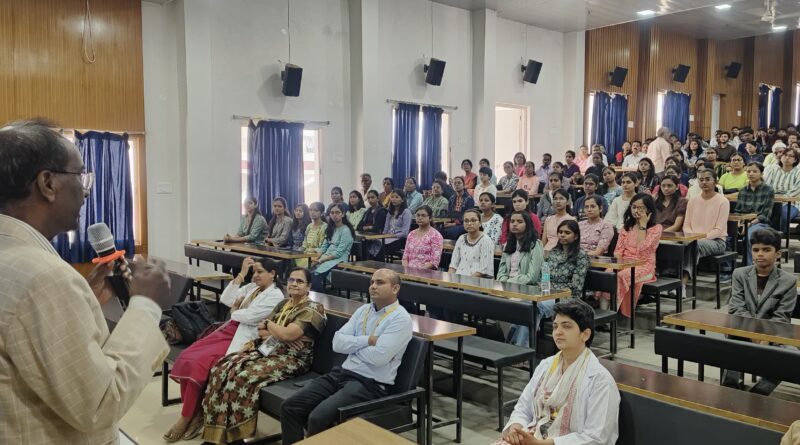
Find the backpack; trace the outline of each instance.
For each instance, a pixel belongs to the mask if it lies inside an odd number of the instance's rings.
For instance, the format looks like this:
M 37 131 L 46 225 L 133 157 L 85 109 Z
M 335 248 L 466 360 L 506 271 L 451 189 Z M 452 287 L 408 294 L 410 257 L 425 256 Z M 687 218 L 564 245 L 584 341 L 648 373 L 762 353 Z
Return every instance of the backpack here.
M 180 332 L 183 343 L 190 344 L 197 340 L 204 331 L 215 322 L 213 317 L 209 312 L 204 302 L 200 301 L 189 301 L 174 304 L 171 309 L 171 316 Z

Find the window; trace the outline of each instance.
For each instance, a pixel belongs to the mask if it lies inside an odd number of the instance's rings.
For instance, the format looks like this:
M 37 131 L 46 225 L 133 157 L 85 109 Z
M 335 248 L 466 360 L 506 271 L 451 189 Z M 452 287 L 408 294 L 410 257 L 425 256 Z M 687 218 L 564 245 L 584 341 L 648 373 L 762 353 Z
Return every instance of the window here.
M 796 85 L 795 97 L 794 110 L 794 117 L 793 122 L 796 124 L 800 123 L 800 83 L 799 81 Z
M 449 157 L 450 147 L 449 143 L 450 137 L 450 117 L 449 113 L 443 112 L 441 118 L 441 127 L 440 131 L 441 137 L 441 169 L 444 171 L 449 171 Z M 420 108 L 419 116 L 419 120 L 417 140 L 417 167 L 416 178 L 419 183 L 421 175 L 423 141 L 424 123 L 424 114 Z M 392 108 L 392 135 L 394 135 L 395 129 L 394 125 L 395 119 L 396 109 Z M 391 145 L 394 146 L 394 140 Z M 402 183 L 400 187 L 402 188 Z
M 303 132 L 303 163 L 304 185 L 304 194 L 305 202 L 308 203 L 319 201 L 321 193 L 320 162 L 320 141 L 321 133 L 319 129 L 305 129 Z M 249 129 L 246 125 L 241 128 L 240 140 L 241 146 L 241 212 L 244 216 L 245 212 L 243 201 L 248 196 L 247 184 L 250 171 L 249 168 L 248 147 L 249 139 Z M 259 203 L 262 210 L 265 209 L 264 204 Z
M 586 143 L 587 147 L 591 147 L 593 142 L 592 140 L 593 120 L 594 103 L 595 97 L 595 93 L 590 91 L 588 99 L 588 104 L 586 120 Z

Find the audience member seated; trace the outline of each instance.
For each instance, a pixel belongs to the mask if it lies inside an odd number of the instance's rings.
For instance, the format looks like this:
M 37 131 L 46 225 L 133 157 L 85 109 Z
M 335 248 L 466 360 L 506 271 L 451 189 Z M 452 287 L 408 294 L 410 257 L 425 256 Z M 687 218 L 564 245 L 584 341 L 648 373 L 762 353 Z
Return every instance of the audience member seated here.
M 763 164 L 766 167 L 772 165 L 778 164 L 787 146 L 786 144 L 779 140 L 774 143 L 772 147 L 772 151 L 765 157 Z
M 384 207 L 388 207 L 391 192 L 394 190 L 394 184 L 393 179 L 389 177 L 385 177 L 382 183 L 383 191 L 379 195 L 379 199 L 380 205 Z
M 576 220 L 573 216 L 569 214 L 569 193 L 565 190 L 560 188 L 552 192 L 552 214 L 544 220 L 542 241 L 545 253 L 553 249 L 558 243 L 558 228 L 561 223 L 566 220 Z
M 616 197 L 617 197 L 622 193 L 622 189 L 617 182 L 617 173 L 612 167 L 605 167 L 602 171 L 602 177 L 603 183 L 600 188 L 600 192 L 608 204 L 611 205 Z
M 551 173 L 557 173 L 561 175 L 562 179 L 562 187 L 567 190 L 570 186 L 570 179 L 565 176 L 564 173 L 565 169 L 564 165 L 560 162 L 557 161 L 552 163 Z
M 674 175 L 669 175 L 662 178 L 661 182 L 657 188 L 655 203 L 655 224 L 662 226 L 663 231 L 670 232 L 681 231 L 685 217 L 688 201 L 677 193 L 679 185 L 678 180 Z
M 798 151 L 788 147 L 784 152 L 779 164 L 768 166 L 764 172 L 764 182 L 771 186 L 776 194 L 792 196 L 800 196 L 800 169 L 796 168 L 799 161 Z M 798 217 L 798 210 L 795 204 L 782 206 L 781 215 L 781 228 L 786 231 L 789 222 Z
M 390 203 L 384 228 L 383 233 L 394 235 L 394 237 L 385 239 L 385 249 L 388 254 L 397 254 L 400 250 L 404 248 L 406 238 L 409 232 L 413 216 L 410 210 L 407 206 L 406 197 L 403 190 L 395 189 L 390 196 Z
M 599 183 L 599 177 L 593 174 L 587 174 L 583 180 L 583 187 L 584 195 L 576 199 L 575 204 L 572 209 L 572 215 L 579 221 L 585 218 L 584 209 L 584 204 L 587 198 L 594 196 L 598 198 L 598 201 L 601 207 L 601 217 L 605 215 L 608 209 L 608 205 L 604 198 L 596 193 L 597 191 Z
M 545 153 L 542 157 L 542 161 L 539 168 L 536 171 L 536 175 L 541 178 L 545 178 L 549 177 L 550 173 L 552 173 L 552 167 L 551 165 L 552 157 L 549 153 Z
M 660 175 L 659 180 L 667 175 L 672 175 L 679 179 L 679 187 L 681 187 L 681 192 L 685 195 L 687 188 L 688 184 L 689 176 L 678 162 L 680 160 L 676 158 L 670 158 L 669 165 L 666 167 L 664 172 Z M 654 192 L 650 194 L 654 194 Z
M 437 182 L 432 183 L 430 192 L 423 202 L 422 205 L 430 208 L 433 216 L 433 218 L 447 218 L 449 201 L 442 195 L 442 190 L 441 185 Z
M 685 173 L 681 174 L 679 167 L 673 165 L 665 169 L 664 175 L 659 178 L 659 181 L 667 176 L 673 176 L 677 184 L 677 195 L 686 198 L 689 189 L 688 185 L 690 180 L 687 179 L 685 186 L 680 177 L 689 178 Z M 652 196 L 657 197 L 660 190 L 660 185 L 656 185 L 650 193 Z M 648 190 L 640 186 L 639 189 L 642 192 L 648 192 Z
M 690 185 L 687 191 L 686 196 L 687 201 L 695 197 L 700 195 L 702 192 L 697 176 L 700 172 L 704 170 L 708 170 L 713 171 L 711 162 L 707 160 L 704 161 L 700 160 L 695 170 L 695 177 L 689 181 Z M 715 183 L 715 188 L 717 192 L 722 194 L 723 190 L 721 186 Z M 712 149 L 707 153 L 711 153 L 714 151 Z
M 558 239 L 557 244 L 548 253 L 545 261 L 550 270 L 551 289 L 569 289 L 573 298 L 582 298 L 584 280 L 589 266 L 589 260 L 587 254 L 580 248 L 581 236 L 578 223 L 573 219 L 561 221 L 557 227 Z
M 315 291 L 324 292 L 327 278 L 330 270 L 338 264 L 348 260 L 354 240 L 354 229 L 350 223 L 346 218 L 344 212 L 343 205 L 337 204 L 330 209 L 329 221 L 326 228 L 324 241 L 317 251 L 320 255 L 312 260 L 312 264 L 314 267 L 312 279 L 312 286 Z
M 510 215 L 515 211 L 526 211 L 529 215 L 533 225 L 532 226 L 537 233 L 537 240 L 542 232 L 542 227 L 541 222 L 536 214 L 529 211 L 529 199 L 528 194 L 525 190 L 519 189 L 513 192 L 511 196 L 512 208 L 504 219 L 501 229 L 499 244 L 504 245 L 508 238 L 510 222 Z
M 729 132 L 723 131 L 720 135 L 718 139 L 718 143 L 714 150 L 716 158 L 719 162 L 728 163 L 735 152 L 738 148 L 729 143 L 729 141 L 731 136 Z
M 579 152 L 576 161 L 579 167 L 581 173 L 585 173 L 590 166 L 591 166 L 592 160 L 588 147 L 585 145 L 581 145 L 579 148 Z
M 563 173 L 565 178 L 571 179 L 576 173 L 580 173 L 580 169 L 578 165 L 575 161 L 575 152 L 572 150 L 567 150 L 565 153 L 565 160 L 566 164 Z
M 272 216 L 266 228 L 265 233 L 266 237 L 265 242 L 269 245 L 280 247 L 284 247 L 291 243 L 291 227 L 293 220 L 287 213 L 287 205 L 286 200 L 282 197 L 275 197 L 272 202 Z
M 540 177 L 536 175 L 536 170 L 535 165 L 531 160 L 525 163 L 525 169 L 518 182 L 517 188 L 526 191 L 530 195 L 537 194 L 540 181 Z
M 348 201 L 349 201 L 348 211 L 345 216 L 353 227 L 357 227 L 360 223 L 366 211 L 363 195 L 358 191 L 355 190 L 350 192 Z
M 495 243 L 485 234 L 481 230 L 481 214 L 476 208 L 466 209 L 463 215 L 463 224 L 465 232 L 457 240 L 454 248 L 448 272 L 468 276 L 490 278 L 494 278 L 494 255 Z
M 309 207 L 309 213 L 311 221 L 306 227 L 305 234 L 301 248 L 304 252 L 309 253 L 316 251 L 322 244 L 325 238 L 325 234 L 327 226 L 326 222 L 321 219 L 325 210 L 325 206 L 320 202 L 314 202 Z M 298 267 L 307 260 L 298 258 L 295 263 Z
M 481 194 L 485 193 L 489 193 L 495 197 L 497 193 L 497 189 L 495 185 L 491 184 L 490 180 L 493 176 L 492 170 L 488 167 L 481 167 L 479 170 L 479 182 L 476 186 L 474 190 L 473 197 L 479 198 Z
M 702 144 L 702 140 L 694 138 L 689 140 L 689 142 L 684 154 L 686 158 L 686 162 L 690 164 L 694 165 L 697 160 L 703 158 L 705 154 Z
M 609 209 L 605 217 L 605 221 L 613 225 L 617 230 L 621 229 L 624 223 L 624 217 L 631 200 L 636 193 L 638 182 L 638 177 L 636 173 L 630 172 L 622 174 L 621 185 L 622 193 L 610 203 Z
M 625 141 L 622 145 L 622 150 L 617 152 L 615 155 L 615 165 L 621 165 L 624 159 L 632 153 L 632 147 L 630 141 Z
M 592 154 L 596 153 L 601 155 L 603 164 L 605 166 L 609 166 L 609 165 L 605 151 L 606 151 L 604 146 L 600 144 L 594 144 L 592 147 Z
M 552 172 L 549 177 L 548 186 L 544 191 L 539 201 L 537 214 L 542 222 L 549 216 L 553 215 L 555 212 L 553 205 L 554 191 L 559 190 L 566 191 L 562 183 L 563 178 L 561 174 L 556 172 Z M 571 204 L 571 196 L 567 192 L 568 204 Z
M 635 267 L 635 283 L 634 294 L 631 295 L 630 273 L 617 273 L 617 300 L 618 308 L 613 308 L 627 317 L 631 317 L 630 301 L 632 297 L 635 305 L 638 301 L 642 286 L 646 283 L 655 281 L 655 258 L 662 231 L 662 226 L 656 224 L 655 203 L 651 195 L 644 193 L 639 193 L 632 198 L 630 206 L 626 210 L 624 216 L 624 225 L 619 235 L 614 254 L 615 258 L 626 259 L 644 260 L 646 264 Z M 601 308 L 608 309 L 608 295 L 604 294 L 600 300 Z
M 397 298 L 401 285 L 399 276 L 390 270 L 380 269 L 373 274 L 369 290 L 372 304 L 362 305 L 336 333 L 333 340 L 333 351 L 349 355 L 342 365 L 308 383 L 301 389 L 284 401 L 281 407 L 281 440 L 283 445 L 290 445 L 302 440 L 307 432 L 308 436 L 312 436 L 332 426 L 338 419 L 338 408 L 345 406 L 386 396 L 388 387 L 393 385 L 407 345 L 412 337 L 412 323 L 409 314 L 399 303 Z
M 749 164 L 750 162 L 754 162 L 763 163 L 765 159 L 764 153 L 759 153 L 758 148 L 756 144 L 752 142 L 747 142 L 745 146 L 746 153 L 743 155 L 745 164 Z
M 517 152 L 514 156 L 513 160 L 514 164 L 514 171 L 517 176 L 522 177 L 525 172 L 527 162 L 526 157 L 522 152 Z
M 488 192 L 482 192 L 478 197 L 478 207 L 481 213 L 481 226 L 484 233 L 491 239 L 494 244 L 498 244 L 502 228 L 503 218 L 494 211 L 495 199 L 494 195 Z
M 417 189 L 417 182 L 415 177 L 407 177 L 404 183 L 405 202 L 412 215 L 418 207 L 422 205 L 423 201 L 423 197 L 421 193 Z
M 224 235 L 224 242 L 246 242 L 250 243 L 263 241 L 265 237 L 264 232 L 266 228 L 266 221 L 258 207 L 258 200 L 251 196 L 244 199 L 245 215 L 241 217 L 240 226 L 235 237 L 228 234 Z
M 361 187 L 359 191 L 364 198 L 371 188 L 372 184 L 372 176 L 368 173 L 362 173 L 360 177 L 360 181 Z
M 330 211 L 334 205 L 340 205 L 345 215 L 349 208 L 348 204 L 344 202 L 342 189 L 338 186 L 336 186 L 331 189 L 331 202 L 326 209 L 326 216 L 330 215 Z
M 606 168 L 602 160 L 602 155 L 599 153 L 593 153 L 591 156 L 591 164 L 586 170 L 585 174 L 588 175 L 590 174 L 595 175 L 598 177 L 603 177 L 603 170 Z
M 466 209 L 475 208 L 474 200 L 467 192 L 463 178 L 457 176 L 452 180 L 455 193 L 450 199 L 448 207 L 449 211 L 448 217 L 454 221 L 444 224 L 442 234 L 445 239 L 456 240 L 460 235 L 464 233 L 464 228 L 462 224 L 462 218 L 463 214 Z
M 655 171 L 655 167 L 652 161 L 648 158 L 643 158 L 638 165 L 638 171 L 641 177 L 640 187 L 646 191 L 651 192 L 657 186 L 659 178 Z
M 367 195 L 367 204 L 369 205 L 361 221 L 357 227 L 358 231 L 369 233 L 383 233 L 388 212 L 387 208 L 381 205 L 379 194 L 374 190 L 370 190 Z M 381 249 L 382 241 L 376 240 L 362 240 L 361 242 L 367 244 L 367 251 L 370 258 L 376 258 Z
M 614 445 L 618 437 L 618 423 L 620 395 L 613 377 L 590 350 L 594 332 L 594 312 L 587 304 L 577 300 L 569 300 L 554 305 L 553 337 L 559 353 L 544 360 L 537 366 L 532 377 L 519 398 L 500 439 L 493 445 L 562 444 Z
M 448 178 L 446 172 L 442 171 L 437 171 L 434 176 L 434 182 L 440 184 L 442 192 L 442 196 L 449 201 L 450 197 L 452 197 L 455 193 L 453 188 L 448 182 Z
M 671 157 L 675 159 L 676 164 L 680 169 L 681 172 L 685 174 L 689 170 L 690 166 L 686 159 L 685 153 L 683 149 L 679 149 L 674 151 Z
M 691 273 L 701 257 L 723 254 L 726 248 L 727 224 L 730 208 L 730 202 L 721 194 L 717 193 L 715 185 L 715 176 L 713 171 L 705 169 L 697 173 L 697 179 L 701 190 L 701 194 L 692 198 L 688 202 L 686 215 L 683 226 L 683 232 L 688 233 L 705 234 L 705 238 L 698 240 L 696 249 L 685 249 L 683 280 L 684 287 L 691 277 Z
M 731 296 L 728 306 L 728 314 L 770 320 L 783 323 L 791 323 L 791 316 L 797 302 L 797 277 L 792 273 L 776 267 L 776 263 L 780 261 L 782 235 L 772 228 L 760 228 L 753 233 L 750 241 L 753 266 L 739 267 L 733 271 Z M 763 378 L 749 391 L 768 396 L 780 382 Z M 722 385 L 741 388 L 743 385 L 741 372 L 726 370 L 723 374 Z
M 747 183 L 747 176 L 744 171 L 744 161 L 743 156 L 737 153 L 732 156 L 729 165 L 731 169 L 730 171 L 722 175 L 719 179 L 719 183 L 725 192 L 730 192 L 737 191 L 744 187 Z
M 461 164 L 461 167 L 464 172 L 462 178 L 464 182 L 465 189 L 470 192 L 476 188 L 477 182 L 477 175 L 472 170 L 473 166 L 472 161 L 468 159 L 464 159 Z
M 442 252 L 443 240 L 442 235 L 430 225 L 433 212 L 430 207 L 423 205 L 415 213 L 415 217 L 418 228 L 409 233 L 407 239 L 403 255 L 402 262 L 403 266 L 407 267 L 437 270 L 439 266 Z
M 515 174 L 513 163 L 510 161 L 506 161 L 503 165 L 505 175 L 501 177 L 498 181 L 497 186 L 498 190 L 501 190 L 505 192 L 512 192 L 517 189 L 517 187 L 519 180 L 519 176 Z
M 706 156 L 705 160 L 711 164 L 708 168 L 715 172 L 715 176 L 719 178 L 723 175 L 728 171 L 728 163 L 718 161 L 717 154 L 717 150 L 710 150 L 706 152 Z
M 761 229 L 770 227 L 774 198 L 774 190 L 768 185 L 763 182 L 762 177 L 764 168 L 762 164 L 753 162 L 746 167 L 746 174 L 748 178 L 748 185 L 739 191 L 735 208 L 735 213 L 743 214 L 752 213 L 759 215 L 752 220 L 745 236 L 746 240 L 745 245 L 745 265 L 751 265 L 751 257 L 750 238 L 754 232 Z M 738 236 L 738 229 L 735 235 Z
M 202 403 L 205 420 L 203 439 L 208 442 L 226 444 L 254 436 L 258 415 L 259 392 L 264 386 L 301 375 L 308 371 L 313 359 L 314 341 L 324 329 L 326 319 L 323 305 L 309 300 L 309 285 L 310 273 L 304 268 L 296 268 L 290 273 L 287 286 L 289 297 L 280 302 L 266 319 L 258 327 L 258 338 L 244 345 L 241 352 L 229 355 L 219 360 L 211 370 L 205 395 Z M 341 212 L 340 207 L 335 206 L 331 212 Z
M 579 222 L 581 245 L 581 250 L 592 256 L 601 256 L 606 255 L 614 236 L 615 231 L 613 226 L 609 223 L 603 220 L 601 216 L 603 198 L 598 195 L 591 195 L 585 199 L 582 203 L 584 207 L 584 219 Z
M 491 171 L 491 164 L 489 160 L 485 158 L 483 158 L 479 160 L 479 176 L 478 180 L 480 184 L 480 170 L 485 167 L 485 168 L 489 168 Z M 489 183 L 496 186 L 497 184 L 497 180 L 496 176 L 492 173 L 490 176 Z
M 622 168 L 638 168 L 640 161 L 646 157 L 646 154 L 642 152 L 642 147 L 640 141 L 633 141 L 631 144 L 631 152 L 623 158 L 622 163 Z
M 231 308 L 230 319 L 211 334 L 193 343 L 178 356 L 170 373 L 170 378 L 180 385 L 181 400 L 183 404 L 180 419 L 164 436 L 166 442 L 173 443 L 179 440 L 192 440 L 201 433 L 204 421 L 200 407 L 210 370 L 216 361 L 226 355 L 237 352 L 247 343 L 258 338 L 257 327 L 285 297 L 285 289 L 281 282 L 277 263 L 263 257 L 257 262 L 249 257 L 243 261 L 239 275 L 227 285 L 221 296 L 221 303 Z M 246 277 L 252 270 L 252 282 L 242 287 Z
M 293 249 L 301 249 L 304 241 L 307 227 L 311 222 L 309 207 L 305 204 L 298 204 L 294 209 L 292 223 L 290 227 L 290 244 L 287 246 Z

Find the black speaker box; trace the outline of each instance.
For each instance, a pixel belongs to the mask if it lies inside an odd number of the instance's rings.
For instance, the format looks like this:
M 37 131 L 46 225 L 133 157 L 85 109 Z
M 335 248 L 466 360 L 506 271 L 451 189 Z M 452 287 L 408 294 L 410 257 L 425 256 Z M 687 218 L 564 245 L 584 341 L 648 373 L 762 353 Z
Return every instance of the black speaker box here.
M 690 66 L 679 64 L 677 68 L 673 69 L 673 81 L 682 83 L 686 81 L 688 74 L 690 70 Z
M 542 68 L 543 63 L 533 60 L 528 60 L 527 65 L 522 67 L 523 75 L 523 81 L 531 83 L 536 84 Z
M 727 78 L 736 79 L 738 76 L 742 67 L 742 64 L 738 62 L 732 62 L 727 66 L 725 67 L 726 75 Z
M 423 67 L 426 74 L 425 81 L 428 84 L 437 86 L 441 85 L 444 70 L 446 62 L 435 58 L 431 58 L 428 64 Z
M 620 67 L 616 66 L 614 71 L 610 73 L 610 85 L 618 87 L 622 87 L 628 72 L 627 68 Z
M 282 88 L 282 93 L 286 96 L 296 97 L 299 96 L 302 76 L 303 69 L 296 65 L 290 64 L 286 64 L 284 69 L 281 73 L 281 79 L 283 83 Z

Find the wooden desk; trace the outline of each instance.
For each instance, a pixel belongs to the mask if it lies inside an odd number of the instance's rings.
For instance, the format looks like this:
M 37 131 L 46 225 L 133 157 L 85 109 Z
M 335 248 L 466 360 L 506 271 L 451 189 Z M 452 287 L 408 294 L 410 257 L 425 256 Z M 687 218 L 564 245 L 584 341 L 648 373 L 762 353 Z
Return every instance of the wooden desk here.
M 688 243 L 706 238 L 706 234 L 697 233 L 675 232 L 662 232 L 660 240 L 663 241 L 670 241 L 682 243 Z
M 613 165 L 612 167 L 616 173 L 633 172 L 637 171 L 639 169 L 636 167 L 625 167 Z
M 728 219 L 729 222 L 736 222 L 737 224 L 736 229 L 733 235 L 733 242 L 734 252 L 738 253 L 738 223 L 743 223 L 745 237 L 747 237 L 748 229 L 750 222 L 758 217 L 758 214 L 754 213 L 739 214 L 737 213 L 730 213 Z
M 590 256 L 590 267 L 608 269 L 612 271 L 616 276 L 621 270 L 630 269 L 631 274 L 630 287 L 631 296 L 635 294 L 635 287 L 636 283 L 635 276 L 635 268 L 643 265 L 647 262 L 642 259 L 620 259 L 615 257 L 601 256 Z M 632 297 L 630 300 L 630 310 L 631 316 L 629 319 L 629 328 L 627 332 L 621 332 L 622 335 L 629 335 L 629 347 L 635 348 L 635 302 Z
M 299 445 L 337 445 L 341 444 L 354 445 L 373 445 L 377 444 L 386 445 L 413 445 L 413 443 L 402 437 L 365 420 L 360 418 L 355 418 L 333 427 L 320 433 L 298 442 Z
M 393 234 L 379 233 L 361 232 L 356 232 L 356 237 L 363 240 L 383 240 L 391 238 L 398 236 Z
M 412 328 L 414 335 L 425 339 L 429 344 L 426 356 L 426 373 L 425 380 L 427 415 L 427 427 L 428 443 L 430 443 L 432 429 L 456 423 L 456 441 L 460 443 L 463 420 L 463 337 L 476 334 L 476 328 L 464 326 L 413 314 L 410 314 L 412 322 Z M 454 361 L 453 373 L 455 374 L 456 412 L 456 418 L 451 420 L 443 420 L 434 425 L 432 413 L 433 375 L 433 360 L 434 342 L 453 338 L 457 339 L 458 347 L 458 352 Z M 310 291 L 309 298 L 323 305 L 328 312 L 347 318 L 350 318 L 355 311 L 365 303 L 331 295 Z
M 536 302 L 569 297 L 572 293 L 568 290 L 552 290 L 550 294 L 543 294 L 538 286 L 524 285 L 497 281 L 493 279 L 470 277 L 435 270 L 407 268 L 400 264 L 386 263 L 374 261 L 360 261 L 356 262 L 341 262 L 337 267 L 347 270 L 370 273 L 382 268 L 393 270 L 404 280 L 445 287 L 471 291 L 504 298 L 513 298 Z
M 200 246 L 226 250 L 242 253 L 251 254 L 255 256 L 264 256 L 276 258 L 283 260 L 310 259 L 318 255 L 317 253 L 307 253 L 303 251 L 264 245 L 265 244 L 239 243 L 228 243 L 217 240 L 204 240 L 192 240 L 191 243 Z
M 785 208 L 788 216 L 788 208 L 793 204 L 800 201 L 800 197 L 798 196 L 777 195 L 774 197 L 774 201 L 777 202 L 785 203 Z M 784 230 L 784 235 L 786 239 L 785 249 L 786 255 L 785 259 L 788 263 L 789 250 L 790 234 L 790 224 L 788 220 Z
M 800 325 L 796 325 L 749 317 L 744 317 L 711 310 L 697 309 L 667 316 L 663 318 L 663 323 L 680 327 L 731 335 L 761 341 L 768 341 L 773 343 L 800 347 Z
M 382 233 L 377 233 L 365 232 L 356 232 L 356 237 L 360 242 L 360 259 L 364 260 L 369 259 L 368 252 L 368 243 L 365 241 L 375 241 L 380 240 L 381 244 L 380 253 L 381 257 L 385 262 L 385 247 L 386 239 L 395 238 L 397 235 Z
M 800 404 L 782 400 L 774 397 L 767 397 L 734 389 L 675 376 L 607 360 L 600 359 L 601 364 L 605 366 L 614 378 L 620 391 L 624 391 L 709 414 L 750 424 L 784 433 L 797 418 L 800 413 Z
M 147 261 L 151 259 L 160 261 L 164 263 L 167 270 L 176 274 L 190 278 L 196 282 L 224 280 L 233 280 L 233 275 L 226 273 L 217 271 L 199 266 L 174 261 L 150 255 L 142 254 L 137 254 L 134 258 L 138 261 Z

